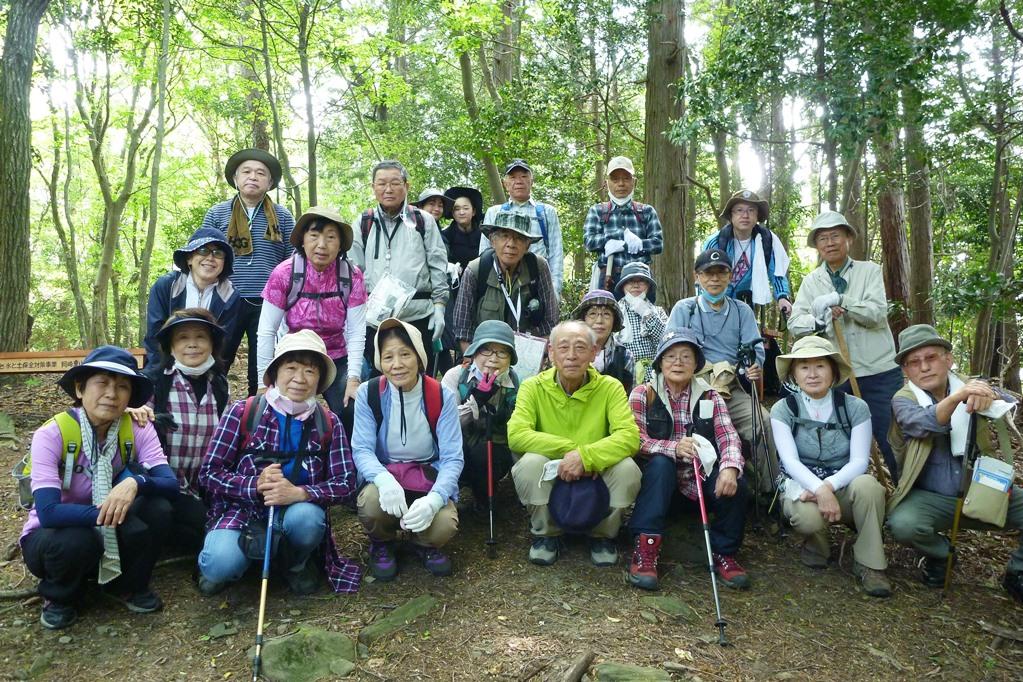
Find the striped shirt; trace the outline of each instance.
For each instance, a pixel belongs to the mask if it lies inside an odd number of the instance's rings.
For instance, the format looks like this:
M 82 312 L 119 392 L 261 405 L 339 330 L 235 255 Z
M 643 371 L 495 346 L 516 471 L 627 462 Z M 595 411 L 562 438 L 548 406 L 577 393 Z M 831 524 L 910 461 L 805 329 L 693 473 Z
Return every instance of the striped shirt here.
M 274 204 L 282 239 L 280 243 L 267 241 L 264 237 L 267 229 L 267 221 L 262 202 L 256 208 L 250 223 L 253 251 L 248 256 L 235 256 L 233 273 L 230 279 L 240 296 L 246 298 L 259 298 L 271 273 L 276 266 L 290 256 L 293 251 L 290 242 L 290 236 L 295 224 L 295 220 L 287 208 Z M 227 234 L 231 216 L 233 203 L 238 199 L 237 195 L 231 199 L 214 205 L 207 211 L 202 224 L 202 228 L 216 228 Z
M 635 386 L 628 399 L 640 432 L 640 448 L 636 458 L 648 459 L 656 455 L 663 455 L 675 461 L 677 466 L 677 478 L 679 490 L 687 499 L 694 500 L 698 497 L 695 481 L 693 464 L 676 457 L 676 448 L 691 420 L 690 402 L 691 396 L 691 384 L 678 396 L 672 396 L 666 387 L 671 405 L 667 406 L 673 422 L 672 438 L 664 440 L 650 437 L 647 430 L 647 383 Z M 739 436 L 732 423 L 724 401 L 717 392 L 708 389 L 701 398 L 714 403 L 713 420 L 719 470 L 726 468 L 735 468 L 742 475 L 744 464 Z

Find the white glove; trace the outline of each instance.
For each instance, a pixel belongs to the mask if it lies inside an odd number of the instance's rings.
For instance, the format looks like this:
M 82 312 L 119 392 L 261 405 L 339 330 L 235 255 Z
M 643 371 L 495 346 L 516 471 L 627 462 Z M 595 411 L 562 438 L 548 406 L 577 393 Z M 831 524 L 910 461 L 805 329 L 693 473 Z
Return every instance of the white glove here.
M 624 240 L 629 254 L 638 254 L 642 248 L 642 239 L 637 236 L 630 230 L 626 229 L 624 232 Z
M 608 239 L 605 244 L 604 251 L 605 256 L 609 257 L 616 253 L 622 252 L 625 248 L 625 242 L 617 239 Z
M 625 297 L 627 304 L 633 311 L 642 317 L 653 311 L 654 307 L 646 298 L 645 296 L 637 296 L 630 294 L 626 294 Z
M 431 525 L 436 514 L 444 507 L 445 502 L 437 492 L 430 492 L 412 503 L 407 512 L 401 520 L 400 525 L 403 529 L 416 533 L 424 531 Z
M 409 511 L 406 501 L 405 492 L 392 474 L 386 470 L 376 475 L 373 481 L 379 492 L 379 503 L 382 510 L 389 515 L 400 518 Z
M 821 295 L 815 298 L 812 303 L 812 309 L 814 316 L 817 320 L 823 320 L 825 311 L 830 309 L 833 306 L 839 305 L 840 301 L 840 295 L 836 292 L 829 292 L 831 293 Z
M 447 267 L 447 274 L 449 281 L 452 286 L 458 282 L 460 276 L 461 270 L 460 264 L 456 263 L 449 263 Z
M 435 305 L 431 320 L 428 324 L 428 329 L 433 332 L 432 340 L 435 342 L 439 341 L 442 337 L 445 327 L 445 308 L 439 305 Z

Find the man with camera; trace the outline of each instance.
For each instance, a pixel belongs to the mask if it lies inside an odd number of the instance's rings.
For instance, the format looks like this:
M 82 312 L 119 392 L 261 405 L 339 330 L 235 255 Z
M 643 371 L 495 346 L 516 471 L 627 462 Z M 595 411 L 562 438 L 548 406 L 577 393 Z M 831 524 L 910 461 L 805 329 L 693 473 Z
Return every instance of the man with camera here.
M 559 302 L 547 262 L 529 251 L 530 244 L 541 238 L 531 234 L 529 218 L 512 212 L 499 212 L 485 220 L 481 229 L 493 245 L 468 264 L 461 278 L 453 312 L 454 333 L 463 352 L 468 348 L 477 325 L 486 320 L 498 320 L 508 323 L 514 330 L 546 338 L 559 318 Z
M 761 379 L 765 352 L 753 310 L 744 302 L 727 297 L 726 292 L 731 280 L 731 258 L 722 249 L 708 249 L 697 257 L 694 270 L 699 292 L 697 296 L 680 300 L 673 308 L 666 326 L 666 332 L 686 328 L 693 331 L 700 343 L 707 361 L 699 375 L 725 400 L 732 423 L 742 439 L 757 449 L 746 461 L 747 472 L 759 474 L 751 488 L 762 493 L 771 493 L 774 485 L 774 475 L 778 469 L 768 413 L 740 382 L 742 376 L 755 392 L 755 383 Z

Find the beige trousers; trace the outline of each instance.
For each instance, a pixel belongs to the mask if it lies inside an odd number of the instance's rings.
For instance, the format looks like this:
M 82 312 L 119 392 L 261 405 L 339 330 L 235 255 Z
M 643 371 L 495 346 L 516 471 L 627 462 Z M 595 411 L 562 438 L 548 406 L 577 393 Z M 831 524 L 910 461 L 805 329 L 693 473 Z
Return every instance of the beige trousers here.
M 363 487 L 357 498 L 357 510 L 358 518 L 372 539 L 384 541 L 394 540 L 399 529 L 400 519 L 383 511 L 379 502 L 379 492 L 376 486 L 371 483 Z M 458 531 L 458 515 L 455 505 L 450 501 L 437 513 L 427 530 L 415 534 L 415 543 L 423 546 L 440 548 L 450 541 Z

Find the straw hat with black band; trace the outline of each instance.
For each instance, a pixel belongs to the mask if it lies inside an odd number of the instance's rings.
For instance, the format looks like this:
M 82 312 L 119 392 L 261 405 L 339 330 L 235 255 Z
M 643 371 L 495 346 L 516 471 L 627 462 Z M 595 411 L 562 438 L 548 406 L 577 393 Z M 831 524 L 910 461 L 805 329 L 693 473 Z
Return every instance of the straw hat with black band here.
M 276 345 L 273 358 L 263 375 L 263 382 L 268 388 L 273 382 L 270 376 L 276 376 L 276 369 L 281 362 L 285 360 L 288 354 L 303 351 L 312 353 L 317 356 L 321 364 L 319 380 L 316 392 L 322 394 L 334 381 L 336 377 L 336 367 L 333 361 L 327 353 L 325 345 L 321 337 L 312 330 L 305 329 L 285 335 Z
M 845 383 L 853 371 L 845 358 L 834 347 L 828 339 L 818 336 L 806 336 L 797 340 L 793 345 L 789 353 L 778 356 L 775 361 L 778 376 L 783 382 L 794 383 L 788 382 L 791 366 L 794 360 L 821 358 L 827 358 L 832 361 L 837 369 L 837 374 L 833 378 L 833 386 Z

